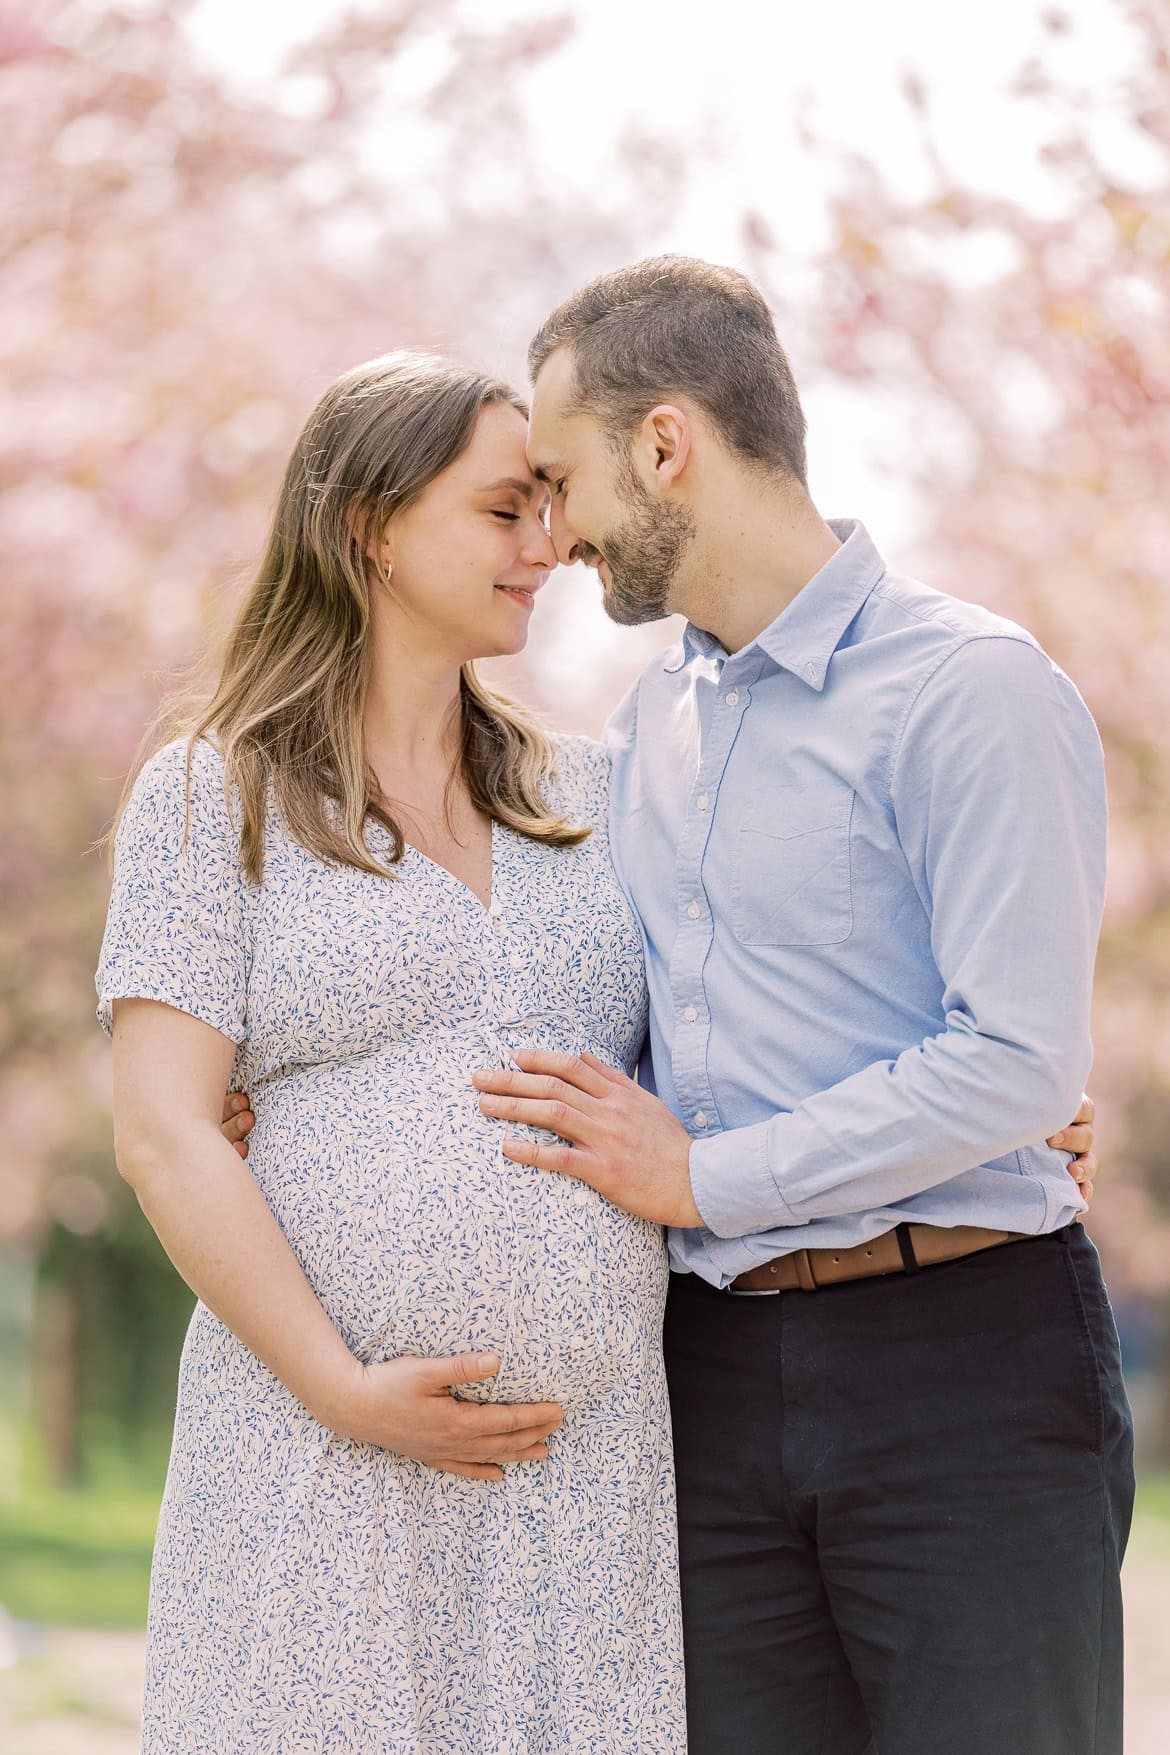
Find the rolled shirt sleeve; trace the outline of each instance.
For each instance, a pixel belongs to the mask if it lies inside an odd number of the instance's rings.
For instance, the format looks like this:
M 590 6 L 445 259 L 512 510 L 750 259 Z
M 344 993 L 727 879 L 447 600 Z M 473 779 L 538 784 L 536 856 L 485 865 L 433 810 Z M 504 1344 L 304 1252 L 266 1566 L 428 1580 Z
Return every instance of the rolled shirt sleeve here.
M 709 1230 L 722 1239 L 890 1205 L 1045 1137 L 1069 1122 L 1078 1105 L 1092 1058 L 1088 1022 L 1093 967 L 1104 893 L 1106 810 L 1102 748 L 1092 719 L 1072 683 L 1028 637 L 997 632 L 963 640 L 933 668 L 911 700 L 889 764 L 888 801 L 912 884 L 930 921 L 931 947 L 943 985 L 944 1029 L 892 1058 L 877 1061 L 770 1119 L 693 1142 L 690 1160 L 694 1198 Z

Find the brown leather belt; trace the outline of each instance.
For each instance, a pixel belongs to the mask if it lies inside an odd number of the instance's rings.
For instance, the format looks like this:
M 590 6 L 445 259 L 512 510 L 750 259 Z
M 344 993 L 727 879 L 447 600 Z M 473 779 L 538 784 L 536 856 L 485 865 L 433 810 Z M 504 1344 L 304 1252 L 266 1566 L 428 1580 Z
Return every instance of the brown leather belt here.
M 839 1250 L 824 1248 L 803 1249 L 774 1259 L 739 1275 L 727 1289 L 734 1293 L 796 1290 L 813 1291 L 838 1283 L 905 1272 L 953 1261 L 980 1251 L 1027 1238 L 1028 1234 L 972 1227 L 943 1228 L 925 1224 L 907 1224 L 880 1235 L 866 1243 Z

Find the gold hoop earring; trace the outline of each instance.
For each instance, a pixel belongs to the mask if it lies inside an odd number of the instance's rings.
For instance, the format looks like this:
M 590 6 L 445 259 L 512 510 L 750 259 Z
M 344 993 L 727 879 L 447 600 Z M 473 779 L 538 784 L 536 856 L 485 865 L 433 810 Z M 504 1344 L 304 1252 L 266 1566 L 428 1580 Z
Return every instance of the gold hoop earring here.
M 393 573 L 393 564 L 389 561 L 386 565 L 385 576 L 385 583 L 389 586 L 391 582 Z

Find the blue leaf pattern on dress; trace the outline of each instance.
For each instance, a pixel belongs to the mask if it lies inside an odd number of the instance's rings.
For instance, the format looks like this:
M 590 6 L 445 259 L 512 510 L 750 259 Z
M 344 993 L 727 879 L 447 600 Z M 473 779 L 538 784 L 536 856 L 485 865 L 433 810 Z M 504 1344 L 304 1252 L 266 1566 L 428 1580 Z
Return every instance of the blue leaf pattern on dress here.
M 327 1311 L 359 1359 L 498 1350 L 502 1369 L 478 1399 L 562 1401 L 567 1415 L 544 1464 L 509 1466 L 503 1484 L 464 1480 L 331 1433 L 200 1303 L 182 1352 L 175 1433 L 152 1571 L 143 1749 L 150 1755 L 561 1755 L 671 1755 L 685 1746 L 672 1461 L 660 1338 L 667 1268 L 661 1231 L 621 1212 L 580 1183 L 509 1163 L 499 1148 L 508 1126 L 480 1115 L 470 1073 L 522 1044 L 591 1052 L 631 1072 L 647 1023 L 640 936 L 608 861 L 608 760 L 597 743 L 562 737 L 548 801 L 594 831 L 581 848 L 554 849 L 495 825 L 491 909 L 436 863 L 409 849 L 394 880 L 326 864 L 294 842 L 270 808 L 263 884 L 246 884 L 220 755 L 205 741 L 193 750 L 189 829 L 185 846 L 185 745 L 169 744 L 141 772 L 117 837 L 115 879 L 98 977 L 99 1016 L 108 1030 L 114 997 L 151 997 L 203 1019 L 238 1043 L 232 1086 L 251 1091 L 256 1118 L 248 1164 Z M 371 826 L 370 847 L 386 852 L 384 830 Z

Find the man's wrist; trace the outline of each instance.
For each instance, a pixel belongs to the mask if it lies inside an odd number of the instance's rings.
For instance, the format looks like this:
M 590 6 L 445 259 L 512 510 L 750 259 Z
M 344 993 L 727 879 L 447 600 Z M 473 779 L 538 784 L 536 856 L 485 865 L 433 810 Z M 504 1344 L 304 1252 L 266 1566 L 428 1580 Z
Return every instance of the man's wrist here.
M 735 1239 L 764 1230 L 801 1223 L 778 1193 L 768 1157 L 768 1126 L 766 1122 L 691 1141 L 689 1168 L 692 1197 L 704 1227 L 721 1239 Z

